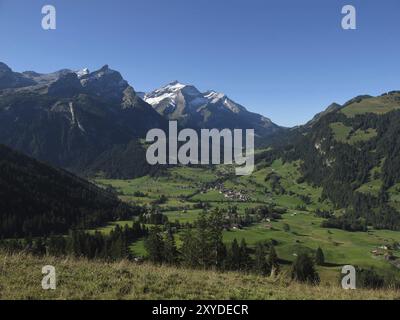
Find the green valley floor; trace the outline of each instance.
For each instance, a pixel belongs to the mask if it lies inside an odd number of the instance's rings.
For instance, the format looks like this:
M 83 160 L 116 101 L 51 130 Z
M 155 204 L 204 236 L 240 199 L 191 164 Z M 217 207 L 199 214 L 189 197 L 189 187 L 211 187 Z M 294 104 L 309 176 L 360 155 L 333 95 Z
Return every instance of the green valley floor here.
M 340 274 L 340 266 L 349 264 L 367 268 L 374 268 L 382 274 L 398 277 L 399 271 L 394 262 L 386 261 L 385 256 L 389 251 L 396 259 L 400 259 L 400 232 L 370 229 L 366 232 L 352 232 L 336 229 L 320 227 L 324 219 L 315 215 L 316 210 L 333 210 L 338 217 L 342 214 L 342 210 L 334 210 L 332 205 L 328 200 L 320 201 L 322 189 L 300 181 L 299 162 L 285 163 L 278 159 L 271 165 L 259 166 L 250 177 L 236 177 L 229 174 L 224 167 L 214 169 L 181 167 L 170 169 L 167 176 L 157 177 L 144 177 L 132 180 L 97 180 L 98 185 L 112 186 L 119 195 L 121 199 L 129 203 L 151 206 L 161 195 L 165 195 L 165 201 L 158 205 L 163 214 L 167 215 L 169 222 L 190 223 L 194 222 L 202 210 L 195 207 L 200 201 L 209 205 L 210 209 L 217 208 L 226 209 L 235 206 L 239 215 L 244 215 L 247 208 L 253 208 L 272 204 L 287 211 L 280 220 L 259 222 L 243 228 L 232 228 L 224 231 L 223 238 L 225 243 L 229 245 L 235 238 L 239 241 L 244 238 L 249 246 L 255 246 L 258 242 L 274 240 L 279 258 L 291 263 L 300 251 L 313 254 L 319 246 L 324 251 L 326 265 L 319 270 L 322 282 L 336 281 Z M 130 246 L 134 256 L 146 256 L 143 239 Z M 97 230 L 107 233 L 117 225 L 132 224 L 132 221 L 117 221 Z M 181 242 L 179 231 L 175 236 L 178 248 Z M 285 190 L 279 193 L 279 189 Z

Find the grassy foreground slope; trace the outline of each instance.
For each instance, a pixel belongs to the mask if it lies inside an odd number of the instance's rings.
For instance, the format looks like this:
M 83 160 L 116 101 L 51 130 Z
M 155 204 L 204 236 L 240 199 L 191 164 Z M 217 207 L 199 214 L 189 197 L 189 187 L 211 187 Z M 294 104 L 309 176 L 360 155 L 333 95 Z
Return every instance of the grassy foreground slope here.
M 291 282 L 282 277 L 277 279 L 265 278 L 253 275 L 246 275 L 235 273 L 219 273 L 211 271 L 200 271 L 180 269 L 171 267 L 159 267 L 145 264 L 140 265 L 125 261 L 113 263 L 108 263 L 69 258 L 59 259 L 51 257 L 40 258 L 23 254 L 11 255 L 0 253 L 0 299 L 140 299 L 225 299 L 260 299 L 264 300 L 277 299 L 400 299 L 400 291 L 384 290 L 358 290 L 348 291 L 341 289 L 338 285 L 326 286 L 322 285 L 317 287 Z M 43 266 L 48 264 L 56 267 L 57 275 L 57 289 L 53 291 L 46 291 L 41 288 L 41 270 Z

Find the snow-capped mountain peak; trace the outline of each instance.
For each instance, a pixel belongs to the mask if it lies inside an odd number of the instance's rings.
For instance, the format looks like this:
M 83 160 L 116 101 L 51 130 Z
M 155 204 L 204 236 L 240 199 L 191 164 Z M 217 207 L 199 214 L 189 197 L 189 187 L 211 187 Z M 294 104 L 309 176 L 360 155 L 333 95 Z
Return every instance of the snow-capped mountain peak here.
M 84 76 L 89 74 L 90 72 L 88 68 L 84 68 L 84 69 L 79 70 L 75 72 L 77 74 L 78 78 L 80 78 Z
M 172 82 L 163 87 L 162 89 L 173 91 L 178 91 L 186 87 L 186 85 L 176 80 Z
M 223 107 L 226 108 L 235 113 L 238 113 L 247 111 L 244 107 L 238 104 L 229 98 L 223 93 L 218 92 L 214 91 L 209 91 L 204 94 L 204 97 L 212 104 L 218 104 Z
M 212 90 L 205 92 L 200 92 L 195 86 L 184 84 L 178 81 L 174 81 L 144 96 L 144 100 L 151 105 L 160 114 L 170 120 L 179 120 L 182 125 L 190 127 L 203 128 L 211 127 L 214 128 L 224 128 L 228 127 L 241 128 L 254 128 L 259 135 L 267 134 L 279 128 L 272 123 L 269 119 L 257 114 L 247 111 L 246 108 L 232 100 L 223 93 Z
M 184 100 L 192 106 L 207 102 L 202 96 L 202 94 L 193 86 L 184 84 L 178 81 L 174 81 L 152 92 L 145 95 L 144 98 L 145 101 L 155 107 L 162 104 L 163 106 L 168 105 L 170 110 L 176 106 L 179 99 L 183 97 Z
M 225 94 L 224 93 L 220 93 L 215 91 L 209 91 L 204 94 L 204 97 L 212 103 L 216 103 L 221 100 L 227 98 Z
M 208 105 L 217 105 L 219 108 L 226 109 L 234 113 L 238 113 L 246 110 L 245 108 L 231 100 L 223 93 L 212 90 L 202 93 L 194 85 L 187 85 L 178 81 L 174 81 L 144 96 L 144 100 L 151 105 L 157 110 L 162 113 L 166 112 L 170 114 L 173 113 L 178 105 L 183 105 L 186 109 L 194 111 L 200 107 Z

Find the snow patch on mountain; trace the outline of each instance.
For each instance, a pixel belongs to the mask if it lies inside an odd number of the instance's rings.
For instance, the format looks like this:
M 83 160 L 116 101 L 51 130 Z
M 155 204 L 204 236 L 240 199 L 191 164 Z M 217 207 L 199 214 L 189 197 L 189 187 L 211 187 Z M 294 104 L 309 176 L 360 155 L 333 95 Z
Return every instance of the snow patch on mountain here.
M 215 104 L 216 103 L 222 99 L 226 98 L 225 94 L 214 91 L 209 91 L 204 94 L 204 97 L 210 101 L 210 102 Z
M 177 97 L 181 90 L 187 88 L 187 86 L 177 81 L 174 81 L 163 87 L 145 95 L 144 100 L 148 103 L 153 106 L 158 106 L 161 102 L 167 104 L 175 108 Z M 185 93 L 188 93 L 189 95 L 193 95 L 196 93 L 192 90 L 185 90 Z
M 84 76 L 89 74 L 90 72 L 88 68 L 86 68 L 76 71 L 76 73 L 79 79 L 80 78 Z

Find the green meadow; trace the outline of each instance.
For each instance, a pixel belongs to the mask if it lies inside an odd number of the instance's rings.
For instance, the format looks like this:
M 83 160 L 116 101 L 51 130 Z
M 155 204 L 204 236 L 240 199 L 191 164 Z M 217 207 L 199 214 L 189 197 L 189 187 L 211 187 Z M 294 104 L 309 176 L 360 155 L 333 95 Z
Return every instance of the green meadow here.
M 371 97 L 364 99 L 360 99 L 348 105 L 340 111 L 348 117 L 354 117 L 359 114 L 371 113 L 382 114 L 395 110 L 400 108 L 400 105 L 397 99 L 399 95 L 386 95 L 382 96 L 376 97 Z
M 223 231 L 224 242 L 229 245 L 235 238 L 240 242 L 243 238 L 250 247 L 261 241 L 274 241 L 279 258 L 288 264 L 293 261 L 298 253 L 304 251 L 312 253 L 320 246 L 325 254 L 326 266 L 320 268 L 321 278 L 328 281 L 338 277 L 340 266 L 348 264 L 375 268 L 383 273 L 395 273 L 397 269 L 384 259 L 384 252 L 378 248 L 400 242 L 400 233 L 391 231 L 373 230 L 366 232 L 348 232 L 343 230 L 322 228 L 323 219 L 315 216 L 315 210 L 333 210 L 330 202 L 320 200 L 322 190 L 301 181 L 300 162 L 284 163 L 280 160 L 276 160 L 270 166 L 262 165 L 250 176 L 237 177 L 227 172 L 225 178 L 220 168 L 214 169 L 178 167 L 169 170 L 167 175 L 155 178 L 148 176 L 132 180 L 96 180 L 99 185 L 112 186 L 124 201 L 145 205 L 150 205 L 162 195 L 166 196 L 166 201 L 158 206 L 171 222 L 193 223 L 202 211 L 194 206 L 200 202 L 207 203 L 210 208 L 226 208 L 236 206 L 239 214 L 244 215 L 246 209 L 268 204 L 273 204 L 287 210 L 282 219 L 277 221 L 257 223 L 242 229 Z M 135 256 L 146 256 L 143 238 L 132 245 L 131 250 Z M 359 192 L 374 192 L 378 189 L 380 180 L 376 179 L 361 187 Z M 249 198 L 245 201 L 224 197 L 226 190 L 241 192 Z M 123 225 L 133 223 L 129 221 L 112 222 L 99 230 L 108 233 L 116 224 Z M 400 203 L 397 191 L 400 187 L 395 185 L 392 194 L 392 201 Z M 206 187 L 218 182 L 222 188 Z M 373 177 L 375 172 L 379 172 L 379 168 L 374 168 L 371 175 Z M 394 256 L 400 256 L 400 251 L 394 251 Z M 290 229 L 285 231 L 284 225 L 288 225 Z M 176 236 L 179 247 L 179 232 Z M 138 191 L 143 194 L 137 197 Z M 336 210 L 337 215 L 341 210 Z
M 347 126 L 340 122 L 332 123 L 331 122 L 330 127 L 333 132 L 336 141 L 353 145 L 359 142 L 364 142 L 369 140 L 377 136 L 377 131 L 371 128 L 364 130 L 359 129 L 355 131 L 350 127 Z

